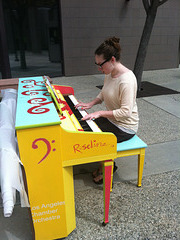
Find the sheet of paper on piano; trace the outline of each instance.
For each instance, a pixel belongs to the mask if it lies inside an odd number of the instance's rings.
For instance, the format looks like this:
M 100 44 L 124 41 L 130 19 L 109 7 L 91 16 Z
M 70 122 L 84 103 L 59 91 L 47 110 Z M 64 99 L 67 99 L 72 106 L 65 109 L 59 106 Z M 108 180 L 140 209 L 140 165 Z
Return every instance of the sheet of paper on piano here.
M 60 114 L 63 115 L 62 111 L 58 102 L 59 102 L 59 101 L 58 97 L 56 93 L 51 85 L 51 84 L 47 77 L 45 76 L 44 75 L 44 80 L 48 90 L 51 95 L 51 96 L 54 101 L 56 107 Z

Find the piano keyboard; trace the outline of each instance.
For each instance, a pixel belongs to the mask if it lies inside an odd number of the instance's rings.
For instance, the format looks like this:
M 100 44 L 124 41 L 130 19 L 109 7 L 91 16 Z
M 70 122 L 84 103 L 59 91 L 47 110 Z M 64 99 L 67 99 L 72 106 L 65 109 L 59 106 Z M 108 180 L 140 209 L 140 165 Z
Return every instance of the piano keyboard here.
M 100 128 L 97 126 L 95 122 L 91 120 L 86 120 L 86 121 L 81 120 L 83 117 L 87 115 L 87 112 L 84 110 L 74 108 L 76 107 L 74 106 L 78 104 L 78 103 L 77 99 L 73 96 L 75 95 L 67 95 L 69 96 L 64 96 L 65 99 L 67 103 L 73 112 L 77 119 L 81 125 L 84 131 L 90 131 L 97 132 L 101 132 Z

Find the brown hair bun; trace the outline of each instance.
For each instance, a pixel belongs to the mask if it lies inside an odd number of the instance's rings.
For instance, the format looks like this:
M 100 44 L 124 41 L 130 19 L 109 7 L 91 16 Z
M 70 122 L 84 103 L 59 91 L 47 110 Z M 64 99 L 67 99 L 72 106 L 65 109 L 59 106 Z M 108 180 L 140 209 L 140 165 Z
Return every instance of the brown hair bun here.
M 96 55 L 103 55 L 104 57 L 104 59 L 111 59 L 113 55 L 116 59 L 116 61 L 119 61 L 120 59 L 120 54 L 121 48 L 119 42 L 120 42 L 120 38 L 118 38 L 114 36 L 109 38 L 108 38 L 96 49 L 95 54 Z

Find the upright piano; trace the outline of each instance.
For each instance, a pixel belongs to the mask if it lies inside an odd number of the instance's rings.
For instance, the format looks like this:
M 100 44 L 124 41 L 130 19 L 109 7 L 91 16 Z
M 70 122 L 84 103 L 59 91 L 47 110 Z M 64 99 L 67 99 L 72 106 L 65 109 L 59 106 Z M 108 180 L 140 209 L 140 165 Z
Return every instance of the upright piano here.
M 113 161 L 117 153 L 117 141 L 115 136 L 111 133 L 102 132 L 95 122 L 90 120 L 86 121 L 81 121 L 82 116 L 88 113 L 84 111 L 73 108 L 77 101 L 74 95 L 74 91 L 72 87 L 64 86 L 51 85 L 48 77 L 39 76 L 37 77 L 19 78 L 16 120 L 16 129 L 20 156 L 25 172 L 27 186 L 27 190 L 34 231 L 34 238 L 37 240 L 46 240 L 62 238 L 67 236 L 76 228 L 74 195 L 73 166 L 81 164 L 96 162 L 103 162 L 104 168 L 103 174 L 104 182 L 104 224 L 108 223 L 109 204 Z

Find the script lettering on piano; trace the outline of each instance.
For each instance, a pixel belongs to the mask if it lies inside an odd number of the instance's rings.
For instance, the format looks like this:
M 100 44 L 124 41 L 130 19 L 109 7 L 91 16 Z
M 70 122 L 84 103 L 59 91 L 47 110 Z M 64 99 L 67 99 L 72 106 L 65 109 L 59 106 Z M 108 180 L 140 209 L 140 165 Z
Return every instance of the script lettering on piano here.
M 105 143 L 107 142 L 97 142 L 96 140 L 92 140 L 88 143 L 86 143 L 82 145 L 81 144 L 77 144 L 73 145 L 74 152 L 77 153 L 82 153 L 83 151 L 87 151 L 93 148 L 100 148 L 110 146 L 110 147 L 114 147 L 114 145 L 110 144 Z

